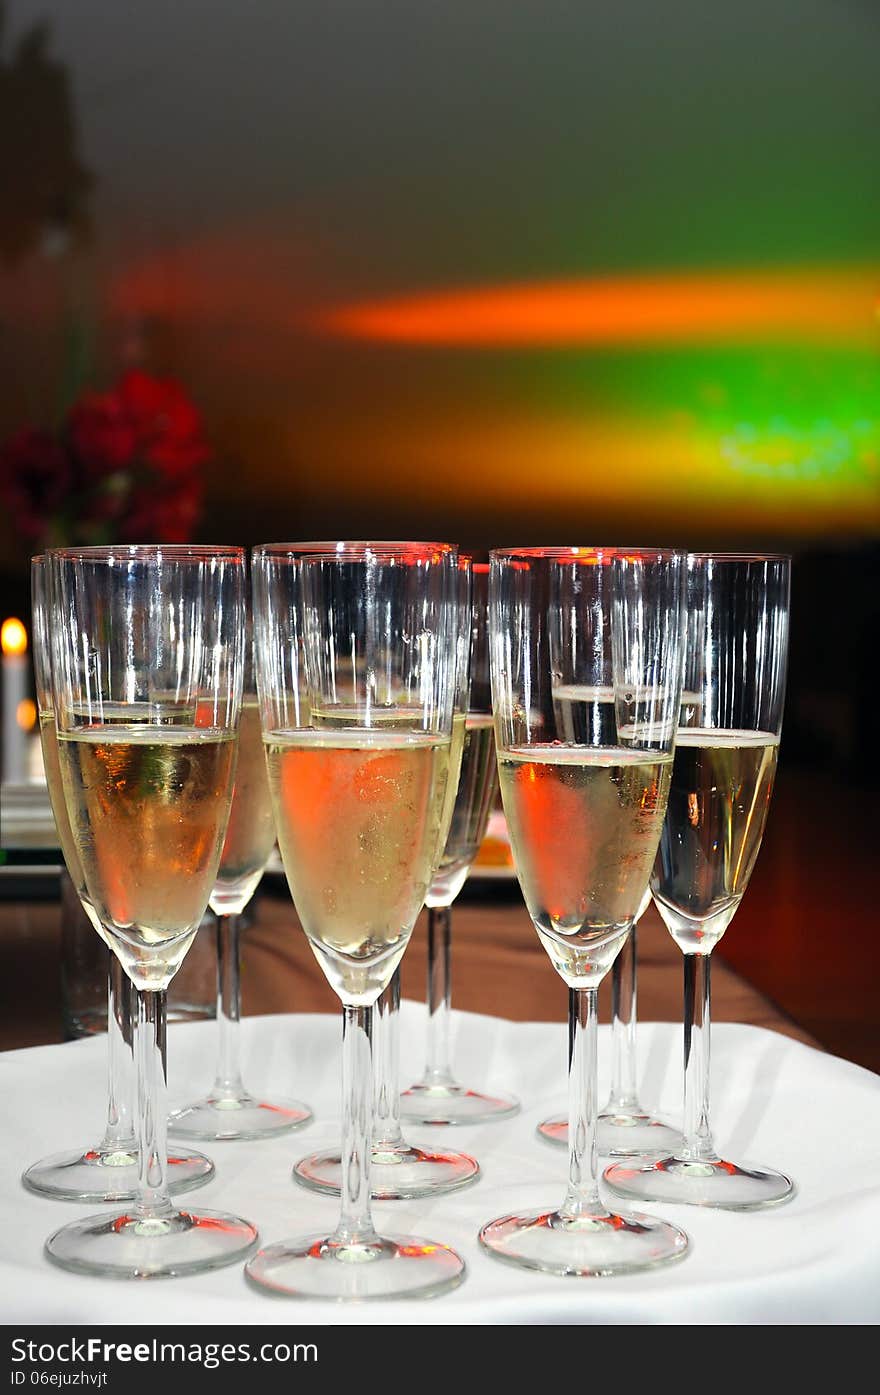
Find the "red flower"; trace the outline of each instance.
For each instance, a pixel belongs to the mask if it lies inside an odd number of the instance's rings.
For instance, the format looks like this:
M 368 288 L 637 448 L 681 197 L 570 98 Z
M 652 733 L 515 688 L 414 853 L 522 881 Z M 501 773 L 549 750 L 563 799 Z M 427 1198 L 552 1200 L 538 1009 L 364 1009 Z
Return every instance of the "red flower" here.
M 210 453 L 202 435 L 202 423 L 198 412 L 177 383 L 170 379 L 160 380 L 133 369 L 125 374 L 118 386 L 118 396 L 136 433 L 139 450 L 143 457 L 162 474 L 171 479 L 185 475 L 207 462 Z
M 140 371 L 130 371 L 108 393 L 87 393 L 70 409 L 60 441 L 44 432 L 26 430 L 11 439 L 0 453 L 0 495 L 8 504 L 21 534 L 42 543 L 131 541 L 186 542 L 192 537 L 202 509 L 204 491 L 203 466 L 210 457 L 199 414 L 176 381 L 155 379 Z
M 42 539 L 52 514 L 63 504 L 71 485 L 73 476 L 70 460 L 61 445 L 46 432 L 31 428 L 24 428 L 11 437 L 0 450 L 0 495 L 9 507 L 16 529 L 27 539 Z
M 71 447 L 86 479 L 96 479 L 116 471 L 129 463 L 137 445 L 137 436 L 135 428 L 118 393 L 88 393 L 72 407 L 67 417 L 67 434 Z

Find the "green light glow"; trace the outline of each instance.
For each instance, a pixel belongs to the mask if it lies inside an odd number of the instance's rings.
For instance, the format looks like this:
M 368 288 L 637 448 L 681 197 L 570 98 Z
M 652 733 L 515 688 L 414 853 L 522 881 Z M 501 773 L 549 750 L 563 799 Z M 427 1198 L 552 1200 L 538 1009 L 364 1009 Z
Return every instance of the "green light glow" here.
M 530 354 L 507 366 L 516 381 L 511 390 L 534 409 L 578 411 L 587 418 L 594 415 L 660 420 L 683 435 L 717 439 L 717 475 L 736 474 L 784 490 L 801 486 L 813 491 L 821 484 L 839 493 L 880 488 L 880 353 L 789 348 L 750 349 Z

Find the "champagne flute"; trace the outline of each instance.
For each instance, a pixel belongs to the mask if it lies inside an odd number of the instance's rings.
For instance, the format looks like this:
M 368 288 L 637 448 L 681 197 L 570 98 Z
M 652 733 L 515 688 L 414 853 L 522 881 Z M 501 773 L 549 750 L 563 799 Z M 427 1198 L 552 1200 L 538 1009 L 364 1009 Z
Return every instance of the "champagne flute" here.
M 716 1152 L 709 1125 L 710 955 L 732 920 L 748 884 L 761 843 L 776 771 L 786 677 L 791 559 L 780 556 L 706 553 L 687 556 L 687 640 L 685 689 L 698 700 L 683 704 L 667 814 L 650 885 L 657 909 L 684 956 L 684 1147 L 639 1169 L 619 1162 L 606 1171 L 605 1180 L 616 1194 L 632 1198 L 680 1202 L 738 1210 L 758 1209 L 785 1201 L 795 1193 L 791 1178 L 770 1168 L 725 1160 Z
M 373 1083 L 371 1031 L 373 1007 L 401 960 L 439 855 L 442 795 L 448 775 L 456 672 L 456 549 L 444 544 L 358 542 L 292 547 L 277 544 L 254 552 L 254 606 L 258 684 L 280 850 L 295 906 L 316 958 L 343 1005 L 342 1203 L 339 1222 L 333 1233 L 298 1236 L 263 1248 L 245 1267 L 249 1279 L 277 1294 L 338 1300 L 435 1295 L 461 1282 L 465 1264 L 450 1247 L 416 1237 L 380 1236 L 374 1228 L 370 1206 Z M 391 707 L 398 707 L 402 723 L 394 722 Z
M 21 1178 L 28 1190 L 60 1199 L 84 1202 L 108 1202 L 134 1200 L 137 1194 L 138 1168 L 137 1147 L 133 1124 L 134 1072 L 132 1053 L 132 987 L 118 959 L 108 950 L 108 1098 L 106 1127 L 102 1139 L 92 1146 L 51 1155 L 31 1165 Z M 47 786 L 61 850 L 73 887 L 93 928 L 106 941 L 102 925 L 90 901 L 63 794 L 55 714 L 51 690 L 50 621 L 46 556 L 40 555 L 31 558 L 31 578 L 34 670 L 41 743 Z M 179 1193 L 208 1182 L 215 1170 L 212 1161 L 200 1153 L 180 1149 L 169 1161 L 170 1190 Z
M 225 1265 L 243 1257 L 256 1243 L 257 1231 L 247 1220 L 213 1212 L 176 1210 L 167 1189 L 164 1045 L 166 1024 L 165 991 L 195 937 L 217 874 L 231 801 L 241 694 L 245 571 L 241 549 L 146 545 L 60 550 L 49 554 L 53 614 L 52 685 L 65 804 L 90 901 L 106 938 L 136 990 L 135 1056 L 137 1067 L 138 1200 L 122 1214 L 89 1216 L 57 1230 L 46 1242 L 46 1255 L 62 1268 L 122 1279 L 186 1274 Z
M 532 548 L 492 552 L 490 582 L 490 647 L 500 785 L 518 879 L 540 940 L 570 992 L 569 1137 L 568 1189 L 561 1206 L 499 1217 L 482 1227 L 479 1241 L 494 1256 L 517 1266 L 562 1275 L 614 1275 L 658 1266 L 683 1258 L 689 1241 L 681 1230 L 652 1216 L 612 1214 L 602 1203 L 598 1186 L 596 1064 L 598 988 L 631 928 L 647 888 L 665 814 L 681 685 L 682 556 L 666 550 L 599 548 Z M 615 730 L 567 732 L 553 701 L 553 687 L 584 682 L 613 689 Z
M 598 1118 L 598 1151 L 610 1158 L 675 1152 L 684 1144 L 680 1130 L 645 1110 L 638 1098 L 637 1025 L 638 924 L 651 902 L 650 887 L 645 894 L 633 927 L 612 967 L 611 1080 L 609 1097 Z M 604 705 L 613 703 L 613 692 L 596 689 L 573 694 L 576 701 L 592 703 L 591 720 L 601 722 L 611 711 Z M 538 1127 L 539 1134 L 548 1141 L 567 1146 L 569 1121 L 563 1115 L 544 1120 Z M 682 713 L 697 700 L 697 695 L 685 691 L 682 695 Z
M 373 1022 L 374 1103 L 371 1167 L 371 1196 L 381 1200 L 405 1200 L 456 1190 L 478 1179 L 480 1165 L 470 1154 L 449 1150 L 438 1151 L 412 1144 L 405 1138 L 400 1124 L 401 1098 L 399 1087 L 399 1043 L 400 971 L 398 966 L 377 1001 Z M 445 781 L 437 784 L 439 833 L 438 858 L 446 844 L 453 817 L 466 735 L 465 728 L 470 692 L 472 565 L 470 557 L 459 556 L 456 574 L 458 621 L 456 648 L 456 693 L 449 761 Z M 303 1157 L 294 1166 L 294 1179 L 308 1189 L 339 1196 L 341 1192 L 342 1150 L 338 1147 Z M 420 724 L 420 713 L 395 702 L 372 718 L 374 724 L 404 728 Z M 338 712 L 323 708 L 313 714 L 317 725 L 335 725 L 340 719 Z
M 238 756 L 231 810 L 218 875 L 208 903 L 217 920 L 217 992 L 218 1058 L 214 1083 L 208 1096 L 174 1111 L 169 1117 L 169 1131 L 176 1136 L 225 1140 L 269 1138 L 302 1126 L 313 1117 L 309 1107 L 295 1100 L 257 1097 L 245 1088 L 241 1073 L 240 1019 L 241 1015 L 240 941 L 241 916 L 254 895 L 275 844 L 275 830 L 252 663 L 252 636 L 247 637 L 245 679 L 238 739 Z
M 452 906 L 463 887 L 481 845 L 498 786 L 488 658 L 488 564 L 472 564 L 473 592 L 470 639 L 471 651 L 470 699 L 458 720 L 464 727 L 461 767 L 447 835 L 439 866 L 428 891 L 427 1060 L 422 1078 L 400 1095 L 400 1112 L 406 1119 L 425 1124 L 477 1123 L 507 1117 L 518 1112 L 520 1103 L 510 1095 L 491 1095 L 458 1082 L 453 1073 L 450 1056 Z

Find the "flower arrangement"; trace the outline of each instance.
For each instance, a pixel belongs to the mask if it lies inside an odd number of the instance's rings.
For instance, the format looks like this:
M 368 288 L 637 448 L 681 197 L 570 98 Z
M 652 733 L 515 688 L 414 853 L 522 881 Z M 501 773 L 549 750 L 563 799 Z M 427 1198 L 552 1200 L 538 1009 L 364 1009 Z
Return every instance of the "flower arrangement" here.
M 20 535 L 37 547 L 125 542 L 189 542 L 201 514 L 204 495 L 204 467 L 211 453 L 204 437 L 200 415 L 179 384 L 172 380 L 155 378 L 139 370 L 129 370 L 108 393 L 86 392 L 72 405 L 58 433 L 30 427 L 19 430 L 0 447 L 0 494 Z

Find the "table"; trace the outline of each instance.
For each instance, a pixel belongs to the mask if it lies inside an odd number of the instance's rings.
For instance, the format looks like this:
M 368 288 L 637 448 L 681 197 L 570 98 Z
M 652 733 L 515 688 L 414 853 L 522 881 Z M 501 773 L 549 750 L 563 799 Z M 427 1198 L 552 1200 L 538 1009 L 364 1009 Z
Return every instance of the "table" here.
M 567 1012 L 567 993 L 538 940 L 515 881 L 473 879 L 455 906 L 453 917 L 453 1001 L 464 1010 L 526 1021 L 563 1022 Z M 63 1041 L 59 976 L 60 916 L 57 900 L 0 900 L 0 983 L 17 985 L 0 1014 L 0 1050 Z M 242 943 L 243 1010 L 246 1015 L 298 1012 L 334 1013 L 338 1005 L 300 929 L 283 877 L 268 875 L 252 905 Z M 680 1022 L 682 1011 L 682 957 L 652 907 L 639 924 L 639 1015 L 645 1020 Z M 713 956 L 713 1019 L 763 1026 L 814 1046 L 816 1040 L 726 963 L 718 950 Z M 403 995 L 416 1000 L 424 997 L 426 973 L 426 914 L 421 915 L 402 963 Z M 207 942 L 193 946 L 176 981 L 182 989 L 188 980 L 200 979 L 193 993 L 209 1004 L 213 988 L 213 946 L 210 932 L 201 931 Z M 607 1022 L 610 1012 L 610 974 L 600 990 L 600 1011 Z
M 378 1224 L 428 1236 L 455 1245 L 469 1266 L 461 1288 L 431 1302 L 345 1305 L 273 1300 L 249 1287 L 239 1265 L 192 1278 L 136 1285 L 68 1275 L 42 1259 L 42 1242 L 60 1223 L 98 1209 L 55 1202 L 28 1194 L 17 1181 L 22 1167 L 47 1151 L 84 1141 L 84 1131 L 101 1132 L 105 1049 L 101 1038 L 0 1054 L 8 1141 L 0 1157 L 0 1283 L 7 1323 L 138 1323 L 144 1331 L 161 1324 L 353 1324 L 670 1323 L 807 1324 L 876 1323 L 880 1311 L 880 1077 L 784 1034 L 751 1025 L 719 1023 L 713 1035 L 713 1117 L 717 1139 L 731 1156 L 779 1166 L 796 1178 L 799 1194 L 786 1205 L 749 1215 L 671 1206 L 643 1208 L 669 1217 L 689 1232 L 693 1247 L 683 1262 L 667 1269 L 610 1281 L 562 1279 L 516 1271 L 483 1253 L 475 1240 L 479 1224 L 514 1207 L 558 1203 L 564 1190 L 565 1155 L 536 1138 L 535 1125 L 564 1103 L 566 1032 L 563 1022 L 527 1022 L 455 1012 L 455 1061 L 477 1084 L 515 1090 L 523 1105 L 520 1116 L 488 1125 L 430 1130 L 430 1141 L 462 1147 L 478 1155 L 484 1173 L 474 1186 L 451 1196 L 375 1206 Z M 338 1139 L 340 1030 L 338 1013 L 250 1017 L 243 1024 L 245 1078 L 254 1086 L 304 1097 L 315 1108 L 315 1122 L 300 1132 L 270 1141 L 208 1145 L 217 1165 L 217 1176 L 190 1199 L 253 1219 L 267 1242 L 301 1231 L 333 1227 L 338 1204 L 293 1185 L 289 1170 L 299 1156 Z M 644 1022 L 640 1031 L 642 1099 L 676 1117 L 681 1103 L 680 1025 Z M 212 1077 L 214 1024 L 198 1023 L 169 1028 L 169 1072 L 172 1101 L 197 1093 Z M 411 1071 L 422 1058 L 426 1012 L 420 1003 L 403 1002 L 401 1059 Z M 607 1087 L 609 1028 L 600 1027 L 600 1092 Z

